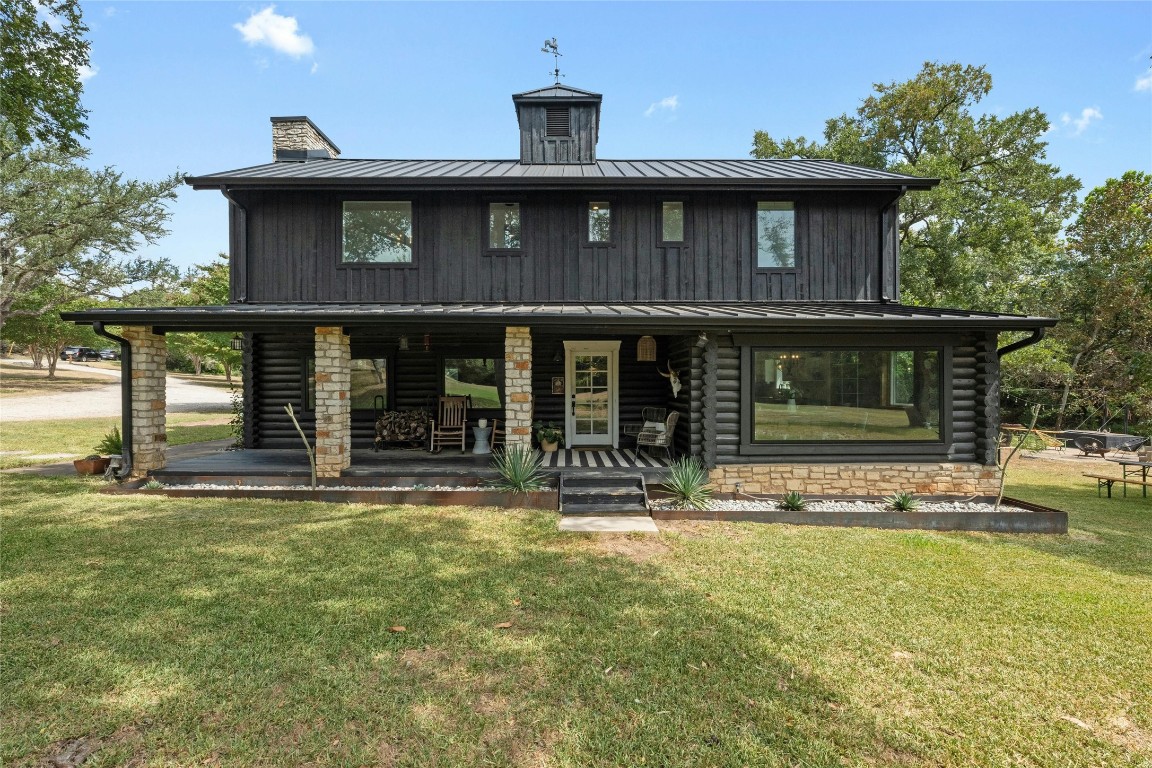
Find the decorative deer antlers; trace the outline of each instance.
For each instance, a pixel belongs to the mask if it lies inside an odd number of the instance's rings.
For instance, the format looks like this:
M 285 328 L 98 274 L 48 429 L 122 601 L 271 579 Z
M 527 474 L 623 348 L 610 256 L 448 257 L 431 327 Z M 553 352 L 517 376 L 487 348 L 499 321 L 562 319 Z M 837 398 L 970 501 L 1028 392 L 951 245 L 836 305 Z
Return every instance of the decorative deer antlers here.
M 674 371 L 671 367 L 670 360 L 667 361 L 668 371 L 667 373 L 657 368 L 659 374 L 664 377 L 669 379 L 672 390 L 673 398 L 676 399 L 681 388 L 681 384 L 679 376 L 679 371 Z

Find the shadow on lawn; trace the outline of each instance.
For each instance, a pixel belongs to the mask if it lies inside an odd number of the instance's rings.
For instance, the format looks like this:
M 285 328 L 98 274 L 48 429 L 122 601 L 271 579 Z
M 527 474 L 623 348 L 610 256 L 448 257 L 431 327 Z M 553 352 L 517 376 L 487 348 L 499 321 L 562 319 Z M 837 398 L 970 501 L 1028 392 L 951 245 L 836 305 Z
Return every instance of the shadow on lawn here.
M 493 510 L 379 508 L 287 503 L 127 500 L 72 494 L 69 516 L 14 511 L 6 530 L 8 657 L 4 764 L 34 764 L 53 741 L 89 734 L 101 739 L 101 759 L 113 765 L 159 752 L 181 763 L 375 765 L 725 765 L 834 765 L 847 762 L 914 759 L 865 712 L 839 701 L 836 690 L 775 654 L 781 630 L 765 616 L 729 613 L 691 585 L 668 580 L 655 562 L 639 563 L 595 551 L 583 540 L 557 534 L 554 516 Z

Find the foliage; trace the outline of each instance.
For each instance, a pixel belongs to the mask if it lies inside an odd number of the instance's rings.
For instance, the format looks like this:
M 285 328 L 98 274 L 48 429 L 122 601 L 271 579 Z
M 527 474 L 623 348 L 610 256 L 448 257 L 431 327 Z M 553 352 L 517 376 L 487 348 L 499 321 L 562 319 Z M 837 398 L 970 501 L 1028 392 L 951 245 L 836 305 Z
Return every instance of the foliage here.
M 53 304 L 60 310 L 85 308 L 86 304 L 65 299 L 69 292 L 66 287 L 55 281 L 51 281 L 38 286 L 21 299 L 15 306 L 18 314 L 2 328 L 3 340 L 27 346 L 33 357 L 46 360 L 48 367 L 48 379 L 54 380 L 60 353 L 68 346 L 74 345 L 100 347 L 107 341 L 96 335 L 90 327 L 77 325 L 62 320 L 57 312 L 45 313 L 36 313 L 36 307 Z M 22 313 L 26 307 L 29 311 Z
M 509 446 L 493 455 L 493 464 L 500 475 L 500 479 L 492 481 L 492 486 L 500 490 L 523 493 L 539 490 L 546 486 L 546 480 L 542 468 L 542 458 L 536 450 L 527 445 L 518 444 Z
M 191 372 L 200 374 L 205 363 L 216 363 L 223 369 L 227 381 L 231 383 L 233 371 L 240 367 L 243 356 L 242 352 L 231 348 L 233 334 L 225 332 L 182 332 L 169 335 L 169 350 L 174 359 L 185 357 L 191 364 Z M 218 254 L 217 259 L 209 264 L 198 264 L 189 269 L 180 282 L 176 290 L 169 294 L 163 303 L 186 306 L 216 306 L 228 304 L 230 296 L 228 254 Z
M 231 384 L 229 395 L 230 399 L 231 417 L 229 421 L 229 426 L 234 448 L 244 448 L 244 426 L 245 422 L 243 390 Z
M 141 486 L 143 489 L 150 490 L 159 490 L 165 487 L 164 483 L 154 478 L 149 480 Z
M 0 115 L 19 146 L 30 146 L 34 141 L 67 149 L 77 149 L 77 136 L 85 136 L 87 111 L 80 104 L 82 68 L 89 65 L 89 43 L 83 38 L 88 28 L 83 24 L 79 0 L 5 0 L 0 7 Z
M 111 167 L 93 170 L 84 164 L 89 153 L 79 148 L 64 150 L 46 146 L 11 148 L 9 135 L 3 137 L 5 151 L 0 166 L 0 268 L 5 279 L 0 284 L 0 330 L 11 316 L 35 316 L 57 311 L 63 304 L 83 298 L 123 296 L 137 282 L 170 280 L 175 270 L 166 260 L 151 260 L 131 255 L 141 243 L 155 243 L 168 232 L 163 227 L 170 214 L 164 205 L 176 198 L 175 189 L 182 183 L 178 173 L 156 183 L 127 180 Z M 36 305 L 26 299 L 49 282 L 61 287 L 47 303 Z
M 541 442 L 558 443 L 564 439 L 564 434 L 563 429 L 552 422 L 545 422 L 537 421 L 533 425 L 537 439 Z
M 900 491 L 883 500 L 893 509 L 902 512 L 913 512 L 919 509 L 921 502 L 912 493 L 905 491 Z
M 790 491 L 780 497 L 779 504 L 779 508 L 783 510 L 792 511 L 803 511 L 807 506 L 808 502 L 799 491 Z
M 105 434 L 101 442 L 97 444 L 94 448 L 96 452 L 102 455 L 121 455 L 123 452 L 123 442 L 119 427 L 113 426 L 109 432 Z
M 672 462 L 669 468 L 667 478 L 662 484 L 672 494 L 676 507 L 684 509 L 707 509 L 713 492 L 707 470 L 696 458 L 682 457 Z
M 902 200 L 899 228 L 902 256 L 902 299 L 909 303 L 958 306 L 986 310 L 1017 309 L 1021 293 L 1038 287 L 1054 262 L 1057 233 L 1074 208 L 1079 182 L 1045 161 L 1047 119 L 1036 107 L 1000 117 L 972 111 L 992 89 L 992 79 L 983 67 L 927 62 L 911 81 L 874 84 L 875 93 L 865 98 L 856 112 L 827 120 L 822 144 L 802 137 L 776 140 L 764 131 L 755 132 L 752 155 L 761 158 L 824 158 L 896 172 L 942 179 L 938 188 L 909 195 Z

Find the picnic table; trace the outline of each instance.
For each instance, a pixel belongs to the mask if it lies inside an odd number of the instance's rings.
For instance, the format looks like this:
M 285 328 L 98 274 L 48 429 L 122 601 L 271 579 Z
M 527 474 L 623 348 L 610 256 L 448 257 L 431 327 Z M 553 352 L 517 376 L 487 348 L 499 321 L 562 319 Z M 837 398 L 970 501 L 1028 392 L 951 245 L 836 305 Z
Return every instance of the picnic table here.
M 1124 484 L 1124 496 L 1126 496 L 1126 487 L 1129 482 L 1142 485 L 1142 495 L 1146 498 L 1148 494 L 1148 479 L 1149 471 L 1152 467 L 1152 462 L 1127 459 L 1106 459 L 1121 465 L 1122 477 L 1116 480 Z M 1140 481 L 1134 480 L 1139 475 Z M 1133 480 L 1127 480 L 1130 476 Z

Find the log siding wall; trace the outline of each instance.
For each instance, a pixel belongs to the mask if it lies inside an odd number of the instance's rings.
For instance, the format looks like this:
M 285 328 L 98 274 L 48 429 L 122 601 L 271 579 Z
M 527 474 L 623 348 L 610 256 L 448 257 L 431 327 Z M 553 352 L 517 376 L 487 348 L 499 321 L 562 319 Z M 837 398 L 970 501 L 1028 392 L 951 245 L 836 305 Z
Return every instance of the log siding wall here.
M 370 194 L 292 191 L 232 193 L 245 208 L 231 216 L 234 273 L 245 278 L 233 282 L 233 300 L 259 302 L 366 302 L 565 301 L 606 302 L 681 301 L 877 301 L 883 294 L 894 298 L 897 262 L 892 194 L 851 192 L 756 195 L 745 192 L 700 193 L 593 191 L 586 194 L 539 192 L 528 195 L 472 192 L 415 193 L 384 190 Z M 341 202 L 347 199 L 412 199 L 414 206 L 413 263 L 400 265 L 341 264 Z M 796 269 L 758 270 L 754 243 L 755 201 L 772 198 L 796 202 Z M 487 204 L 504 198 L 522 201 L 522 251 L 516 255 L 493 253 L 483 247 Z M 611 200 L 615 237 L 611 244 L 586 243 L 586 204 L 595 199 Z M 664 244 L 660 239 L 662 200 L 685 201 L 685 242 Z

